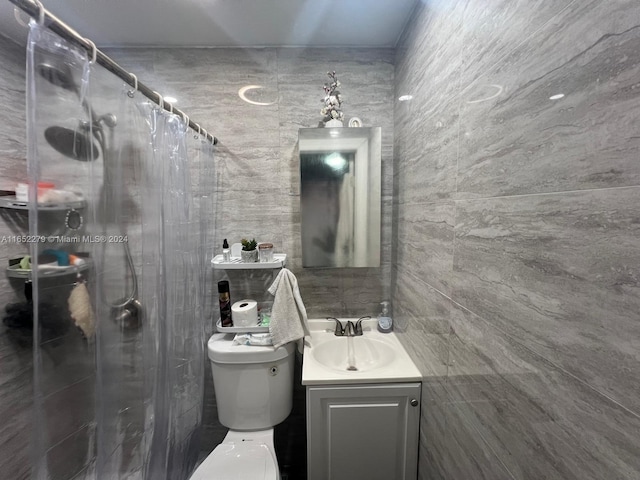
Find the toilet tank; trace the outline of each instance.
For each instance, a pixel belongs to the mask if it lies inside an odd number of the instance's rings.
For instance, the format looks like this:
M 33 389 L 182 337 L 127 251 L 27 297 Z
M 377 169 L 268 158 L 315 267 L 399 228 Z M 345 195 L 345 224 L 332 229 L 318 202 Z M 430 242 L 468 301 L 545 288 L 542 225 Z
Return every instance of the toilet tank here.
M 291 343 L 276 349 L 272 346 L 233 345 L 234 334 L 213 334 L 208 343 L 208 353 L 211 363 L 219 422 L 223 425 L 233 430 L 257 430 L 270 428 L 284 421 L 290 413 L 292 406 L 294 365 L 295 357 L 295 344 Z

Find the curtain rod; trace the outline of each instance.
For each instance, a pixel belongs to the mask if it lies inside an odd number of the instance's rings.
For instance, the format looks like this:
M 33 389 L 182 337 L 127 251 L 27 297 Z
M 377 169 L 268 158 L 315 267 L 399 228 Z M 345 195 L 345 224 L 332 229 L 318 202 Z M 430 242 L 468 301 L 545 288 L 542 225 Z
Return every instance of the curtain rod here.
M 40 23 L 63 38 L 86 50 L 91 56 L 95 55 L 95 62 L 99 64 L 131 86 L 135 88 L 147 98 L 157 104 L 165 110 L 182 116 L 186 121 L 186 114 L 163 100 L 159 94 L 144 84 L 137 81 L 136 77 L 124 69 L 101 51 L 89 40 L 83 37 L 70 27 L 50 12 L 37 0 L 7 0 L 36 20 L 43 19 Z M 188 126 L 216 145 L 218 142 L 217 138 L 210 134 L 198 124 L 189 119 Z

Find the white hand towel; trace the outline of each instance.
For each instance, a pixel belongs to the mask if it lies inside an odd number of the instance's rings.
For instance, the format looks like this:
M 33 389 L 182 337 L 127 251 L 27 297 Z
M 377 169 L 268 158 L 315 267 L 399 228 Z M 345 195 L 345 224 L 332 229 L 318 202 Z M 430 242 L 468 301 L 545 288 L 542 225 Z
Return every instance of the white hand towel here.
M 310 335 L 306 310 L 299 291 L 297 279 L 293 273 L 286 268 L 282 268 L 273 283 L 268 290 L 271 294 L 275 296 L 271 312 L 271 319 L 269 327 L 269 331 L 273 339 L 273 345 L 276 348 L 287 343 L 301 339 L 306 335 Z

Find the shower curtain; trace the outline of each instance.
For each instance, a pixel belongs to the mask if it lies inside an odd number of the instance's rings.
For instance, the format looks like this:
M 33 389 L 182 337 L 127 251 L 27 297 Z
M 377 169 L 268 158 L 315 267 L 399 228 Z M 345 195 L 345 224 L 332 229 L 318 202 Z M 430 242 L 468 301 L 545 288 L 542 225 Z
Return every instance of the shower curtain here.
M 213 198 L 206 192 L 213 179 L 213 146 L 188 128 L 183 118 L 160 109 L 101 67 L 90 63 L 86 53 L 32 21 L 27 54 L 27 116 L 30 237 L 38 240 L 30 244 L 34 335 L 34 392 L 33 479 L 188 479 L 197 459 L 203 399 L 205 350 L 204 325 L 210 299 L 205 287 L 212 224 Z

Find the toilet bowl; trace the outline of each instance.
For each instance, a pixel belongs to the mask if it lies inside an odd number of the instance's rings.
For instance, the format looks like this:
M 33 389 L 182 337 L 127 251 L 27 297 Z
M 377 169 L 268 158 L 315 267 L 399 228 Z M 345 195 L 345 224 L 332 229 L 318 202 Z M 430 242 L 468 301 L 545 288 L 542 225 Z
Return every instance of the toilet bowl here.
M 278 468 L 273 442 L 273 429 L 254 432 L 244 432 L 230 431 L 225 438 L 203 462 L 192 475 L 191 480 L 280 480 L 281 478 Z
M 273 427 L 286 419 L 292 409 L 294 360 L 295 350 L 294 344 L 285 345 L 276 349 L 271 346 L 250 346 L 233 344 L 234 335 L 214 334 L 208 342 L 208 353 L 211 363 L 219 422 L 230 429 L 225 438 L 202 463 L 191 476 L 190 480 L 281 480 L 273 440 Z

